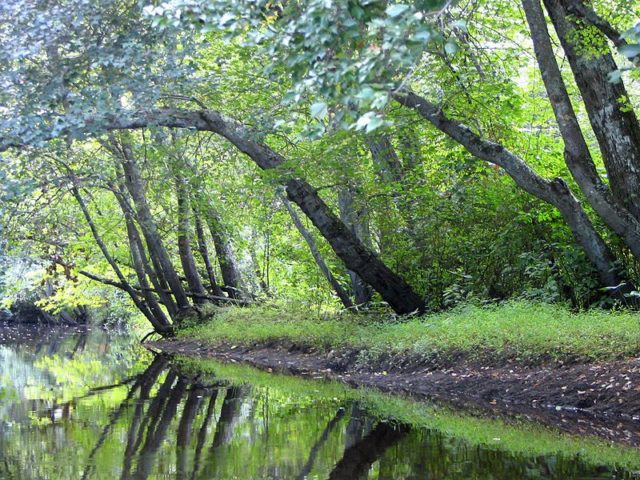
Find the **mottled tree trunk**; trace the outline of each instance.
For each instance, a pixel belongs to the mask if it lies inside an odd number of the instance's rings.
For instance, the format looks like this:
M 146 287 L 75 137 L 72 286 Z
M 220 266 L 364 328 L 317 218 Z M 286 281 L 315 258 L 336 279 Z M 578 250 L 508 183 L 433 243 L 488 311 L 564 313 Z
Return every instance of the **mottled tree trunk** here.
M 398 313 L 408 313 L 424 310 L 424 303 L 407 282 L 392 271 L 343 224 L 320 198 L 315 190 L 307 183 L 299 179 L 291 179 L 289 175 L 283 176 L 280 181 L 286 185 L 288 198 L 298 205 L 319 230 L 348 268 L 355 272 L 378 292 L 385 301 Z M 142 111 L 126 117 L 113 117 L 103 128 L 107 131 L 145 128 L 150 125 L 174 128 L 189 128 L 195 130 L 213 132 L 224 137 L 236 146 L 239 150 L 247 155 L 262 169 L 275 169 L 285 163 L 285 158 L 266 145 L 255 141 L 251 131 L 244 125 L 223 115 L 215 110 L 187 111 L 176 109 L 161 109 L 152 111 Z M 13 142 L 0 142 L 0 151 L 12 148 Z
M 404 171 L 403 166 L 387 134 L 380 134 L 375 136 L 367 136 L 365 140 L 378 171 L 379 176 L 387 183 L 399 182 L 403 180 Z
M 615 257 L 593 225 L 579 202 L 562 179 L 546 180 L 537 174 L 519 157 L 503 146 L 481 138 L 460 122 L 448 118 L 440 108 L 414 93 L 396 94 L 395 98 L 404 105 L 415 110 L 434 126 L 462 145 L 474 156 L 499 166 L 505 170 L 522 189 L 557 208 L 572 231 L 577 242 L 584 250 L 587 256 L 598 273 L 602 286 L 613 287 L 621 285 L 623 277 L 617 266 Z M 615 292 L 622 293 L 619 289 Z
M 124 215 L 133 263 L 140 286 L 152 311 L 158 310 L 157 301 L 147 280 L 149 278 L 153 287 L 159 298 L 161 304 L 162 302 L 173 320 L 178 310 L 172 297 L 168 292 L 166 286 L 163 287 L 158 280 L 156 275 L 149 263 L 146 254 L 134 217 L 135 213 L 128 201 L 124 185 L 118 183 L 117 187 L 112 185 L 114 195 L 119 204 Z M 160 307 L 160 317 L 164 317 L 164 313 Z
M 148 305 L 153 315 L 162 325 L 166 325 L 167 330 L 171 330 L 171 325 L 160 305 L 147 280 L 147 275 L 145 267 L 145 262 L 143 261 L 144 251 L 140 251 L 141 243 L 137 229 L 132 218 L 126 215 L 125 220 L 129 242 L 132 261 L 143 297 Z
M 78 188 L 74 185 L 72 188 L 72 193 L 80 207 L 85 218 L 89 226 L 95 241 L 120 282 L 121 287 L 127 292 L 134 304 L 138 309 L 150 322 L 156 331 L 163 334 L 168 334 L 171 328 L 165 317 L 156 318 L 147 304 L 143 301 L 135 290 L 128 282 L 117 263 L 108 250 L 95 224 Z
M 178 230 L 177 234 L 178 248 L 182 268 L 195 304 L 201 304 L 206 303 L 206 292 L 197 269 L 191 245 L 190 207 L 189 194 L 186 183 L 186 179 L 178 173 L 175 178 L 176 190 L 178 222 Z
M 609 81 L 609 75 L 618 69 L 604 36 L 594 29 L 588 30 L 589 41 L 593 42 L 595 34 L 600 51 L 596 54 L 591 52 L 583 53 L 579 52 L 579 33 L 586 30 L 575 21 L 569 10 L 572 0 L 543 0 L 569 62 L 601 151 L 609 182 L 614 198 L 636 218 L 640 220 L 640 125 L 630 102 L 623 80 L 616 82 Z
M 593 207 L 613 229 L 625 234 L 630 248 L 640 253 L 638 239 L 634 239 L 632 230 L 636 228 L 637 220 L 609 192 L 609 188 L 601 180 L 581 129 L 560 70 L 555 57 L 540 0 L 521 0 L 531 32 L 535 52 L 542 76 L 565 146 L 565 160 L 576 181 Z M 555 10 L 555 21 L 560 25 L 558 29 L 561 36 L 567 34 L 565 19 L 560 18 L 559 4 L 554 0 L 548 2 Z M 580 62 L 565 38 L 564 47 L 572 52 L 567 54 L 573 59 L 575 66 Z M 593 66 L 590 61 L 583 67 L 595 75 Z M 633 166 L 629 165 L 628 177 L 633 177 Z M 584 72 L 578 72 L 575 78 L 582 78 Z M 606 78 L 600 78 L 599 81 L 609 83 Z M 593 86 L 585 87 L 592 93 Z M 628 158 L 628 162 L 633 162 L 633 158 Z M 598 82 L 594 76 L 591 81 Z M 620 185 L 616 188 L 627 188 Z M 609 90 L 608 86 L 602 90 Z
M 212 205 L 208 204 L 205 207 L 206 222 L 213 241 L 222 277 L 225 287 L 229 287 L 228 292 L 230 297 L 235 298 L 242 298 L 244 290 L 239 265 L 227 231 L 217 210 Z
M 210 290 L 213 295 L 223 297 L 224 293 L 218 284 L 216 277 L 215 272 L 210 256 L 205 234 L 200 215 L 196 207 L 193 209 L 194 221 L 199 253 L 203 260 L 210 285 Z
M 354 193 L 352 187 L 348 185 L 339 190 L 338 195 L 338 199 L 340 215 L 340 219 L 363 244 L 371 249 L 370 233 L 366 210 L 362 208 L 356 208 L 354 198 Z M 367 283 L 354 270 L 348 270 L 351 281 L 351 287 L 356 305 L 363 305 L 371 301 L 373 292 Z
M 367 248 L 345 224 L 333 214 L 314 189 L 307 183 L 299 179 L 292 179 L 287 182 L 286 188 L 288 198 L 299 206 L 327 240 L 335 252 L 343 261 L 347 268 L 355 272 L 366 282 L 375 288 L 385 301 L 398 313 L 405 314 L 424 309 L 424 301 L 415 293 L 407 282 L 388 268 L 371 250 Z

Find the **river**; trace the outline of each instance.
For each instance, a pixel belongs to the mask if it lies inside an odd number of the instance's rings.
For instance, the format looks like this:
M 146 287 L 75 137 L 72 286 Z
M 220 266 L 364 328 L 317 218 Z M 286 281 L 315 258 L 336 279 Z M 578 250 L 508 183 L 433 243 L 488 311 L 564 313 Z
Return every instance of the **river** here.
M 340 384 L 269 374 L 245 366 L 154 355 L 142 347 L 128 334 L 108 334 L 100 329 L 79 330 L 5 326 L 0 328 L 0 478 L 5 479 L 479 479 L 637 479 L 640 457 L 638 450 L 586 437 L 569 436 L 536 425 L 482 418 L 379 393 L 353 390 Z

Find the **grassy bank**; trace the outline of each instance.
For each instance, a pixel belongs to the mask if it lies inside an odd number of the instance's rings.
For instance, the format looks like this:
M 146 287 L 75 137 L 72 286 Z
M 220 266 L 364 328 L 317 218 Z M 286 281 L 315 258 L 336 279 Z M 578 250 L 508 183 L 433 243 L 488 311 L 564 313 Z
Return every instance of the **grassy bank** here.
M 596 310 L 580 313 L 573 313 L 563 306 L 522 302 L 513 302 L 505 304 L 487 307 L 467 306 L 443 313 L 405 319 L 394 319 L 348 314 L 327 316 L 306 309 L 265 307 L 220 309 L 206 322 L 184 328 L 178 335 L 213 344 L 227 342 L 242 345 L 273 343 L 293 344 L 323 351 L 346 349 L 358 350 L 362 361 L 398 355 L 430 359 L 458 358 L 462 355 L 472 360 L 485 361 L 510 360 L 528 362 L 568 360 L 598 361 L 629 357 L 640 353 L 640 314 L 628 311 L 615 312 Z

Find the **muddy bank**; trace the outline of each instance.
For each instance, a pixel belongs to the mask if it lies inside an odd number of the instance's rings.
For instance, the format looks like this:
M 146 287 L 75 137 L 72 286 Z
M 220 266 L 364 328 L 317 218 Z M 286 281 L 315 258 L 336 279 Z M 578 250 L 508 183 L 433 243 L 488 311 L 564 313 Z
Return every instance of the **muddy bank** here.
M 640 446 L 640 359 L 631 359 L 605 363 L 560 365 L 554 364 L 533 367 L 514 365 L 495 367 L 467 362 L 462 366 L 443 369 L 428 365 L 397 365 L 390 370 L 384 361 L 372 362 L 365 365 L 356 362 L 354 352 L 334 352 L 326 353 L 300 349 L 290 345 L 257 345 L 250 348 L 226 344 L 213 346 L 185 340 L 147 342 L 148 347 L 168 353 L 246 363 L 265 370 L 314 378 L 324 378 L 343 382 L 354 387 L 369 387 L 422 399 L 432 400 L 459 408 L 471 409 L 481 415 L 500 416 L 510 421 L 523 417 L 550 425 L 570 433 L 596 435 L 613 441 Z

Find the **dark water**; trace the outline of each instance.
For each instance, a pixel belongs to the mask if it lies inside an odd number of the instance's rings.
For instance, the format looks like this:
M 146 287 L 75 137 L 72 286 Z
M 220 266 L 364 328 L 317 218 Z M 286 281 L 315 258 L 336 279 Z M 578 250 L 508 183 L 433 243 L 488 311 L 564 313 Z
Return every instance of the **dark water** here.
M 545 453 L 473 442 L 491 425 L 451 420 L 460 435 L 444 434 L 436 428 L 410 427 L 410 423 L 387 420 L 385 416 L 396 416 L 394 411 L 385 412 L 384 401 L 373 407 L 365 396 L 342 394 L 313 382 L 296 382 L 276 377 L 260 382 L 226 378 L 226 367 L 209 364 L 205 370 L 148 353 L 125 335 L 107 335 L 99 330 L 88 332 L 17 330 L 0 328 L 0 478 L 17 479 L 338 479 L 593 479 L 636 478 L 633 472 L 611 464 L 609 455 L 598 461 L 575 450 L 557 454 L 553 441 Z M 531 429 L 531 444 L 541 441 Z M 505 432 L 517 439 L 524 434 Z

